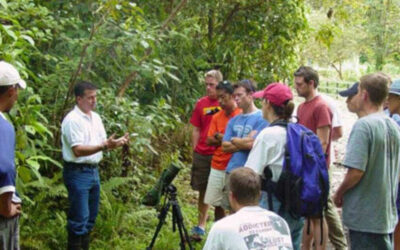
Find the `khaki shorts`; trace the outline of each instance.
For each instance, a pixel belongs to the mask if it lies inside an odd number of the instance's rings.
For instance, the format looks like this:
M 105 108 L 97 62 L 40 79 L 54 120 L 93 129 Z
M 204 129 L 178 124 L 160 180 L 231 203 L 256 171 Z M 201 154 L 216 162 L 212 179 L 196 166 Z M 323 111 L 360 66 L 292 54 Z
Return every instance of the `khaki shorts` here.
M 211 163 L 212 155 L 202 155 L 198 153 L 194 152 L 193 155 L 193 162 L 191 174 L 191 186 L 193 190 L 201 191 L 205 191 L 207 187 L 207 184 L 211 166 Z
M 204 200 L 204 203 L 207 204 L 211 205 L 215 207 L 219 207 L 222 206 L 222 199 L 224 194 L 223 191 L 225 183 L 225 171 L 223 170 L 218 170 L 211 168 Z
M 229 198 L 229 190 L 230 192 L 229 185 L 229 173 L 225 173 L 225 178 L 224 182 L 225 182 L 223 190 L 222 205 L 223 208 L 227 210 L 232 210 L 230 205 Z

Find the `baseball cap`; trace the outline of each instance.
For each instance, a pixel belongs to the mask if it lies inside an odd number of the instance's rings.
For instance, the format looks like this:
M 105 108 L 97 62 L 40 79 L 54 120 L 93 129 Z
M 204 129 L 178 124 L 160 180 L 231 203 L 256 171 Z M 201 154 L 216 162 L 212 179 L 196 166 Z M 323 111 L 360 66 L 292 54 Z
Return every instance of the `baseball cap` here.
M 347 97 L 356 95 L 358 91 L 358 84 L 360 83 L 356 82 L 351 86 L 351 87 L 345 90 L 339 92 L 339 95 L 343 97 Z
M 17 84 L 23 89 L 27 88 L 26 87 L 26 82 L 22 79 L 21 79 L 20 75 L 17 70 L 14 66 L 4 61 L 0 61 L 0 86 L 8 86 Z
M 271 83 L 263 90 L 255 92 L 252 96 L 255 98 L 263 98 L 267 100 L 273 104 L 277 106 L 282 106 L 286 102 L 289 100 L 293 99 L 293 95 L 289 87 L 286 85 L 282 83 Z
M 397 95 L 400 95 L 400 79 L 397 79 L 393 81 L 389 89 L 389 93 Z

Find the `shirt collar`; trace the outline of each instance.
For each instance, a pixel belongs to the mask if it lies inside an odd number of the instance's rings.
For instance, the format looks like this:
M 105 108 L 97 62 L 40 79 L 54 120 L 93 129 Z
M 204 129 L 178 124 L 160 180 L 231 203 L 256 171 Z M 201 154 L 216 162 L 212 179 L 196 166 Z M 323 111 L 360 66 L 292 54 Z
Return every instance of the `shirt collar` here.
M 88 115 L 83 112 L 80 109 L 77 105 L 75 105 L 74 110 L 75 112 L 79 114 L 79 115 L 88 119 L 91 120 L 91 116 Z

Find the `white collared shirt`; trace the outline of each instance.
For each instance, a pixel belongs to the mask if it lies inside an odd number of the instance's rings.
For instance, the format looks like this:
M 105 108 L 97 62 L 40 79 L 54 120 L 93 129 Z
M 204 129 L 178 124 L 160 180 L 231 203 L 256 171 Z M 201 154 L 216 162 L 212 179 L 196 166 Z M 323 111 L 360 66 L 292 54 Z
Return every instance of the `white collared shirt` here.
M 82 163 L 95 164 L 99 163 L 102 158 L 102 153 L 101 151 L 94 154 L 88 156 L 76 157 L 72 151 L 72 147 L 79 145 L 89 145 L 94 146 L 102 144 L 107 138 L 105 130 L 101 119 L 99 115 L 95 112 L 91 111 L 91 116 L 84 113 L 76 106 L 70 111 L 64 119 L 62 123 L 62 139 L 62 152 L 64 161 L 78 163 Z

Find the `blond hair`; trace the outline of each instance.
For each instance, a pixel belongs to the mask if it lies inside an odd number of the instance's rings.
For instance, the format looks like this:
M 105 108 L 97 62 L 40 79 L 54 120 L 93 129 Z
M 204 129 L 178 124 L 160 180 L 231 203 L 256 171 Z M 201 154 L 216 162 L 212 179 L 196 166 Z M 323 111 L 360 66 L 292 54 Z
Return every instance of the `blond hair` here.
M 205 77 L 211 77 L 217 80 L 217 82 L 219 82 L 223 81 L 223 77 L 222 73 L 218 70 L 211 70 L 207 72 L 206 72 L 204 76 Z

